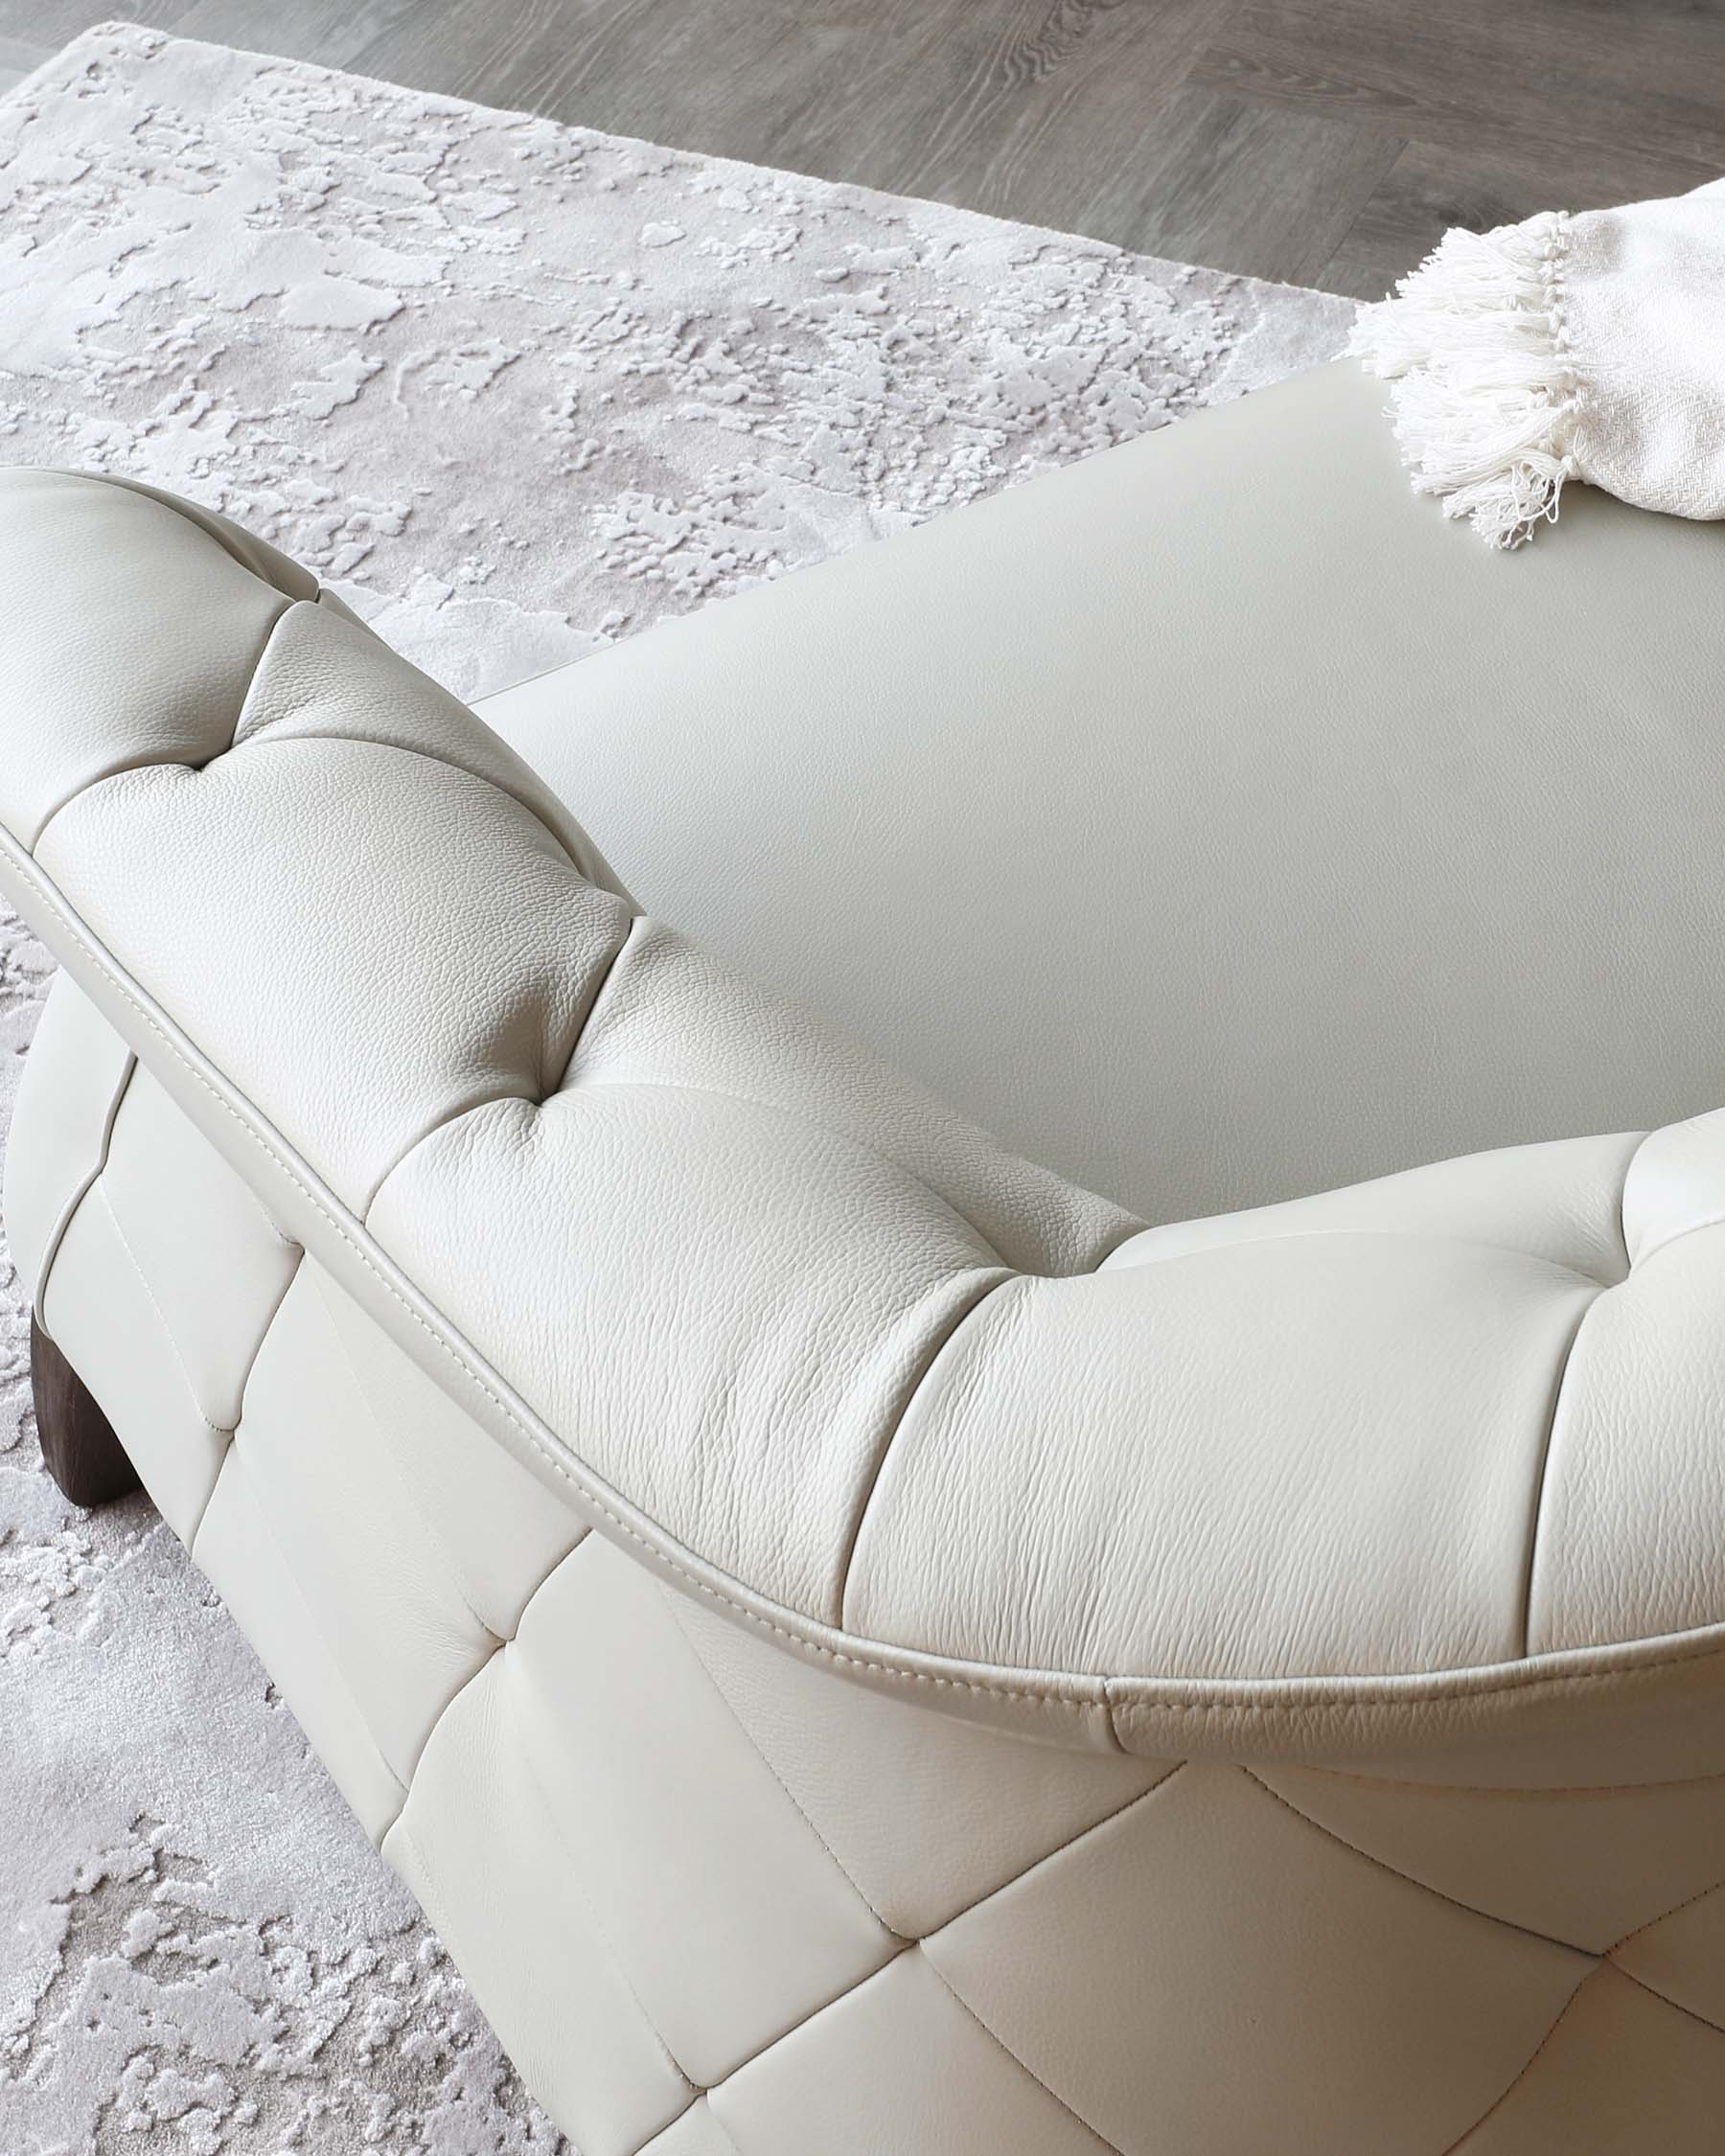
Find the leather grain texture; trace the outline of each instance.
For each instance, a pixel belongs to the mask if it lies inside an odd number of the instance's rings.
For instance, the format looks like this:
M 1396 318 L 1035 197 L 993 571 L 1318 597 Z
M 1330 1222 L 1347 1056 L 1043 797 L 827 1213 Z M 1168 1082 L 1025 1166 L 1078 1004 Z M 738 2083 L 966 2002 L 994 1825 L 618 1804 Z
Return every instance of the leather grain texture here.
M 118 1190 L 207 1208 L 197 1264 L 156 1242 L 133 1331 L 157 1377 L 104 1365 L 98 1395 L 371 1833 L 419 1894 L 534 2091 L 586 2156 L 1046 2156 L 1049 2153 L 1347 2156 L 1714 2156 L 1725 2073 L 1725 1726 L 1693 1701 L 1672 1726 L 1631 1696 L 1552 1737 L 1517 1723 L 1494 1742 L 1325 1765 L 1127 1755 L 1042 1745 L 839 1681 L 653 1573 L 570 1515 L 310 1257 L 299 1260 L 261 1337 L 246 1292 L 265 1231 L 251 1190 L 138 1072 L 93 1180 L 84 1145 L 43 1144 L 40 1186 L 72 1220 L 41 1285 L 56 1311 L 109 1309 L 118 1274 L 105 1245 L 77 1231 Z M 58 982 L 17 1145 L 58 1135 L 51 1109 L 81 1058 L 122 1065 L 77 988 Z M 242 1404 L 232 1433 L 198 1435 L 194 1378 Z
M 736 966 L 822 1010 L 1023 1153 L 1161 1223 L 1239 1209 L 1485 1149 L 1677 1121 L 1725 1101 L 1725 1054 L 1714 1015 L 1725 1000 L 1725 862 L 1716 810 L 1725 771 L 1715 687 L 1725 673 L 1725 528 L 1648 516 L 1581 488 L 1565 502 L 1566 559 L 1473 555 L 1405 480 L 1377 383 L 1352 364 L 1323 368 L 675 622 L 485 700 L 479 713 L 582 811 L 643 903 Z
M 1717 1701 L 1725 1595 L 1717 1339 L 1725 1118 L 1437 1166 L 1290 1212 L 1145 1232 L 1123 1208 L 1015 1157 L 843 1036 L 634 913 L 564 808 L 472 715 L 226 528 L 98 479 L 17 471 L 0 477 L 0 557 L 42 602 L 7 641 L 22 652 L 7 704 L 31 749 L 0 769 L 0 856 L 20 903 L 154 1074 L 250 1182 L 280 1240 L 300 1248 L 587 1523 L 692 1594 L 839 1672 L 1061 1741 L 1161 1757 L 1442 1744 L 1493 1719 L 1540 1727 L 1659 1699 Z M 122 1272 L 121 1179 L 106 1176 L 76 1223 Z M 235 1406 L 183 1341 L 194 1414 L 217 1440 Z M 79 628 L 53 665 L 55 596 L 60 572 Z M 196 559 L 208 558 L 211 606 L 193 603 Z

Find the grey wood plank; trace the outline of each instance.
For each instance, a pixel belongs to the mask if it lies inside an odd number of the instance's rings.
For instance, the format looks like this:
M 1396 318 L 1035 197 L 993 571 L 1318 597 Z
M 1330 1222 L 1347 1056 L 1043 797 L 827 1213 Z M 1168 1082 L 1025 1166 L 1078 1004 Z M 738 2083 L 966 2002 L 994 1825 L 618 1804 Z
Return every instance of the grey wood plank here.
M 169 27 L 184 7 L 187 0 L 0 0 L 0 35 L 13 35 L 53 56 L 75 37 L 101 23 L 121 20 L 136 21 L 161 30 Z
M 1133 244 L 1164 256 L 1275 281 L 1306 284 L 1322 281 L 1322 271 L 1393 168 L 1405 146 L 1399 136 L 1252 101 L 1188 81 L 1162 105 L 1145 126 L 1135 181 Z
M 1630 142 L 1600 149 L 1584 146 L 1524 160 L 1504 159 L 1423 142 L 1411 142 L 1364 206 L 1333 254 L 1316 274 L 1325 287 L 1363 298 L 1380 298 L 1455 225 L 1481 232 L 1555 207 L 1579 210 L 1687 192 L 1718 175 L 1705 165 L 1652 153 Z
M 1457 222 L 1484 227 L 1559 201 L 1573 207 L 1684 189 L 1725 170 L 1725 0 L 118 0 L 121 12 L 151 25 L 686 148 L 909 193 L 1228 269 L 1374 296 Z M 116 0 L 0 0 L 0 88 L 81 31 L 116 13 Z
M 0 68 L 24 76 L 52 57 L 56 48 L 38 45 L 14 36 L 0 34 Z
M 804 169 L 840 172 L 886 190 L 936 197 L 1000 216 L 1073 230 L 1138 248 L 1150 245 L 1141 178 L 1149 143 L 1194 59 L 1218 28 L 1230 0 L 1133 0 L 1129 6 L 1072 0 L 896 1 L 865 22 L 851 67 L 836 77 L 821 99 L 806 105 L 786 145 Z
M 500 18 L 488 0 L 450 0 L 434 20 L 404 22 L 360 54 L 356 64 L 370 71 L 622 133 L 904 193 L 918 194 L 1136 245 L 1145 244 L 1138 180 L 1146 125 L 1217 26 L 1231 0 L 523 0 Z
M 1370 125 L 1473 154 L 1515 160 L 1564 153 L 1582 144 L 1605 152 L 1626 142 L 1725 171 L 1725 13 L 1714 0 L 1240 0 L 1193 69 L 1193 80 Z
M 403 18 L 413 16 L 425 0 L 195 0 L 188 6 L 181 0 L 182 11 L 172 20 L 174 34 L 278 57 L 310 61 L 335 68 L 348 67 L 363 50 Z
M 0 34 L 0 97 L 13 88 L 44 61 L 53 57 L 53 48 L 38 47 L 17 37 Z

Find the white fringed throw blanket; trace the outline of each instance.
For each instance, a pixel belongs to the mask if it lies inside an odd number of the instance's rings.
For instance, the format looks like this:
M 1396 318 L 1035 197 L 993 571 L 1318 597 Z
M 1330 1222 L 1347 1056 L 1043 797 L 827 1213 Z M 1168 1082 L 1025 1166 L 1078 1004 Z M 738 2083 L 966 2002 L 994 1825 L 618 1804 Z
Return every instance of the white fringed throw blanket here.
M 1574 477 L 1647 509 L 1701 520 L 1725 517 L 1725 180 L 1680 197 L 1583 214 L 1547 213 L 1482 236 L 1454 229 L 1390 299 L 1361 308 L 1347 349 L 1392 383 L 1392 419 L 1416 491 L 1441 495 L 1446 516 L 1467 517 L 1489 545 L 1509 549 L 1532 538 L 1541 521 L 1555 522 L 1564 483 Z

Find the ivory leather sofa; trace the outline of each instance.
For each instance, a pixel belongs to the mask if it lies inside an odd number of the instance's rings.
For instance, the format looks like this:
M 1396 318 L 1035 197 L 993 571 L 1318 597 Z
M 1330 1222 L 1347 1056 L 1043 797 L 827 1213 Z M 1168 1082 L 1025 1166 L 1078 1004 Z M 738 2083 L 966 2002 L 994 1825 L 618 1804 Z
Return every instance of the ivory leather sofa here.
M 420 1896 L 536 2095 L 591 2156 L 1717 2156 L 1725 2115 L 1725 534 L 1578 499 L 1554 543 L 1501 560 L 1410 497 L 1369 384 L 1337 367 L 656 632 L 469 711 L 384 648 L 281 555 L 203 511 L 114 480 L 16 470 L 0 476 L 0 883 L 64 965 L 28 1064 L 6 1175 L 7 1227 L 35 1305 L 43 1445 L 85 1497 L 137 1475 L 235 1613 L 367 1828 Z

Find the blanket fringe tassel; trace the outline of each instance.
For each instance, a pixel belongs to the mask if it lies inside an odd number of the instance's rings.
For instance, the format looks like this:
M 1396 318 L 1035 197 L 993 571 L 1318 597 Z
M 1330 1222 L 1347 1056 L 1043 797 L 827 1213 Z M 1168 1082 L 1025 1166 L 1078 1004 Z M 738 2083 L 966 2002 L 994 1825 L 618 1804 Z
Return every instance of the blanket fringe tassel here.
M 1540 521 L 1555 522 L 1564 482 L 1574 474 L 1578 387 L 1564 317 L 1564 276 L 1568 241 L 1568 214 L 1555 211 L 1482 235 L 1455 229 L 1418 268 L 1397 283 L 1397 296 L 1361 307 L 1346 350 L 1392 384 L 1391 417 L 1416 491 L 1440 495 L 1446 516 L 1469 518 L 1479 535 L 1497 549 L 1514 548 L 1531 539 Z

